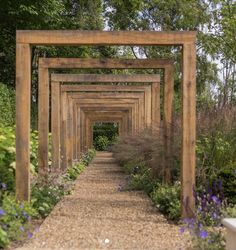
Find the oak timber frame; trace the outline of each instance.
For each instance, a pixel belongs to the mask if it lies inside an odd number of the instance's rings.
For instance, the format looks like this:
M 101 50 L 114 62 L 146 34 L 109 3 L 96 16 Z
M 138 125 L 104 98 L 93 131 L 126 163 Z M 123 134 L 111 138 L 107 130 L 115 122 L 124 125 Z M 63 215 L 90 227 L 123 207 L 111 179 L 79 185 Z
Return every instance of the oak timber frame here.
M 111 94 L 109 99 L 109 95 L 105 97 L 101 96 L 99 100 L 103 100 L 105 102 L 103 103 L 108 103 L 110 100 L 112 104 L 114 99 L 117 103 L 130 103 L 134 101 L 136 103 L 133 110 L 131 110 L 129 119 L 133 122 L 131 124 L 131 128 L 128 130 L 131 132 L 137 132 L 143 128 L 145 127 L 139 124 L 139 123 L 141 119 L 139 118 L 143 117 L 144 109 L 144 100 L 143 93 L 129 94 L 129 96 L 126 92 L 125 95 L 121 94 L 115 98 L 113 98 Z M 75 104 L 79 105 L 78 99 L 80 101 L 85 99 L 80 99 L 78 95 L 74 95 L 69 97 L 69 103 L 71 100 L 73 104 Z M 90 95 L 87 100 L 91 99 L 95 100 L 97 96 Z M 78 117 L 82 116 L 81 117 L 81 124 L 83 121 L 83 117 L 84 113 L 83 112 L 79 115 L 78 116 L 79 112 L 77 114 Z M 73 117 L 75 117 L 75 113 L 74 112 Z M 84 143 L 84 140 L 80 142 Z M 80 131 L 78 131 L 79 135 Z
M 66 163 L 64 164 L 65 168 L 72 163 L 72 155 L 73 135 L 71 126 L 73 125 L 73 114 L 69 115 L 67 119 L 66 120 L 67 114 L 68 114 L 73 111 L 73 107 L 74 105 L 81 106 L 82 104 L 86 105 L 91 104 L 101 105 L 100 106 L 102 110 L 103 105 L 111 106 L 111 108 L 113 104 L 119 105 L 120 104 L 124 104 L 124 106 L 128 107 L 128 105 L 132 104 L 134 105 L 132 115 L 132 124 L 136 124 L 133 128 L 137 127 L 138 119 L 139 110 L 142 106 L 143 109 L 143 99 L 142 101 L 143 96 L 137 96 L 141 94 L 137 93 L 136 92 L 137 97 L 123 98 L 117 98 L 115 99 L 112 97 L 107 96 L 107 98 L 101 98 L 97 99 L 96 96 L 93 98 L 82 99 L 76 98 L 76 95 L 74 98 L 69 95 L 71 94 L 68 94 L 68 105 L 65 106 L 66 108 L 69 107 L 67 112 L 64 115 L 64 111 L 62 114 L 62 123 L 65 125 L 62 127 L 63 133 L 61 133 L 64 137 L 62 145 L 62 151 L 65 155 L 64 159 L 67 159 L 68 164 Z M 85 139 L 84 135 L 82 135 L 82 144 L 83 146 L 86 139 Z M 64 141 L 65 139 L 67 142 L 66 144 Z M 78 115 L 80 117 L 81 115 L 82 114 Z M 81 133 L 77 133 L 80 134 L 81 136 Z
M 180 31 L 176 32 L 172 31 L 167 32 L 145 31 L 81 31 L 59 30 L 55 31 L 26 30 L 22 31 L 17 31 L 16 36 L 16 195 L 19 200 L 28 200 L 30 197 L 30 177 L 29 173 L 30 159 L 30 106 L 31 84 L 31 46 L 44 45 L 84 45 L 91 46 L 98 45 L 109 46 L 113 45 L 142 46 L 152 46 L 159 45 L 172 46 L 174 45 L 182 47 L 182 130 L 182 149 L 181 176 L 182 190 L 181 194 L 182 216 L 187 217 L 192 216 L 192 211 L 195 205 L 195 200 L 193 194 L 193 189 L 195 185 L 195 165 L 196 158 L 195 154 L 196 132 L 196 52 L 195 44 L 196 38 L 196 32 L 190 31 Z M 48 90 L 43 90 L 47 100 L 48 103 Z
M 145 117 L 141 117 L 143 112 L 137 112 L 136 116 L 140 113 L 139 120 L 139 127 L 135 127 L 136 131 L 145 128 L 141 125 L 142 121 L 146 121 L 146 126 L 150 126 L 151 123 L 158 127 L 160 123 L 159 119 L 160 117 L 160 107 L 158 106 L 160 103 L 160 93 L 157 85 L 159 85 L 160 79 L 159 75 L 144 75 L 140 74 L 136 75 L 103 75 L 91 74 L 87 75 L 79 74 L 52 74 L 51 77 L 52 109 L 52 147 L 53 165 L 55 166 L 60 165 L 59 156 L 59 151 L 60 139 L 58 139 L 60 133 L 59 132 L 58 114 L 60 114 L 60 103 L 59 98 L 63 95 L 63 91 L 70 92 L 71 97 L 79 97 L 79 93 L 74 93 L 80 91 L 82 92 L 87 91 L 83 94 L 80 94 L 80 98 L 86 98 L 94 96 L 94 93 L 87 93 L 88 91 L 93 92 L 103 92 L 101 91 L 109 92 L 113 91 L 113 97 L 118 99 L 122 91 L 131 92 L 138 93 L 144 92 L 145 96 L 145 105 L 144 109 L 145 113 Z M 59 85 L 68 82 L 92 82 L 90 80 L 98 82 L 111 82 L 109 81 L 118 82 L 141 82 L 150 83 L 153 85 L 135 86 L 128 86 L 106 85 L 61 85 L 61 93 L 59 93 Z M 101 93 L 95 97 L 98 98 L 111 96 L 111 93 Z M 70 156 L 72 151 L 70 143 L 65 143 L 68 147 Z M 63 159 L 67 158 L 67 149 L 62 150 L 66 155 Z M 69 157 L 68 161 L 70 165 L 74 158 Z M 62 101 L 64 107 L 68 106 L 67 102 Z M 121 95 L 129 95 L 130 98 L 131 93 L 124 93 Z M 64 162 L 64 168 L 68 165 Z M 67 136 L 73 138 L 76 136 Z M 155 110 L 154 114 L 151 110 Z M 119 92 L 119 94 L 114 92 L 114 91 Z M 67 99 L 67 96 L 63 97 Z M 69 131 L 73 131 L 70 128 Z
M 91 148 L 93 145 L 93 127 L 94 123 L 102 122 L 103 123 L 116 123 L 119 125 L 118 129 L 118 133 L 121 137 L 125 135 L 128 131 L 127 132 L 128 117 L 128 113 L 123 111 L 103 112 L 97 111 L 99 112 L 89 112 L 83 111 L 85 115 L 85 128 L 86 128 L 84 132 L 85 133 L 88 140 L 86 143 L 87 148 Z
M 46 134 L 48 135 L 49 113 L 49 104 L 48 100 L 49 96 L 49 87 L 50 83 L 49 78 L 49 69 L 87 69 L 89 68 L 100 69 L 164 69 L 164 127 L 164 137 L 165 157 L 164 157 L 166 169 L 165 170 L 165 180 L 170 180 L 171 159 L 172 137 L 172 131 L 171 127 L 172 121 L 172 110 L 174 90 L 174 67 L 173 60 L 167 59 L 100 59 L 68 58 L 39 58 L 39 123 L 38 127 L 39 133 L 39 169 L 45 172 L 45 169 L 48 169 L 48 138 Z M 152 103 L 152 117 L 154 117 L 153 123 L 160 124 L 160 101 L 156 104 L 154 96 L 154 103 Z M 152 93 L 160 93 L 160 84 L 153 84 L 152 89 Z M 158 102 L 161 96 L 156 96 Z
M 70 93 L 70 97 L 79 97 L 83 99 L 90 96 L 99 99 L 107 97 L 118 98 L 121 94 L 121 90 L 136 92 L 134 94 L 128 93 L 124 93 L 121 95 L 130 95 L 125 98 L 131 98 L 131 95 L 137 95 L 140 90 L 145 93 L 145 101 L 147 106 L 144 108 L 146 119 L 141 116 L 139 118 L 140 123 L 146 120 L 146 126 L 150 126 L 152 119 L 156 121 L 160 116 L 160 108 L 156 105 L 160 103 L 159 97 L 160 98 L 159 88 L 155 87 L 160 83 L 160 76 L 156 74 L 145 75 L 141 74 L 132 75 L 128 75 L 86 74 L 51 74 L 52 98 L 52 138 L 52 146 L 53 152 L 52 152 L 54 168 L 60 165 L 59 146 L 61 141 L 58 137 L 60 136 L 57 119 L 60 112 L 59 105 L 59 99 L 61 95 L 63 98 L 61 106 L 65 107 L 61 110 L 64 111 L 66 106 L 71 106 L 65 100 L 68 98 L 67 93 L 65 96 L 63 91 L 70 92 L 71 89 L 74 93 L 77 90 L 94 92 L 100 91 L 98 92 L 104 91 L 109 92 L 113 90 L 114 93 L 101 93 L 96 95 L 93 93 L 86 93 L 82 94 Z M 72 135 L 72 128 L 70 128 L 71 124 L 68 125 L 69 135 L 68 133 L 69 140 L 67 140 L 67 130 L 66 125 L 68 122 L 64 121 L 64 129 L 65 133 L 60 133 L 64 137 L 62 146 L 63 162 L 63 170 L 74 161 L 72 156 L 74 151 L 72 147 L 73 143 L 74 133 Z M 127 82 L 132 83 L 137 82 L 147 84 L 148 83 L 153 85 L 151 86 L 128 86 L 106 85 L 60 85 L 62 84 L 76 82 L 76 83 L 83 82 L 109 83 L 114 82 L 125 83 Z M 151 107 L 152 103 L 155 103 L 155 117 L 151 118 L 152 116 Z M 135 115 L 134 119 L 143 113 L 138 111 Z M 139 130 L 145 127 L 140 124 L 139 127 L 133 128 Z M 73 121 L 72 115 L 70 115 L 68 119 Z M 61 87 L 61 94 L 59 92 L 59 84 Z M 61 116 L 67 117 L 67 111 L 66 114 Z M 119 94 L 114 92 L 119 90 Z M 152 96 L 156 99 L 151 100 Z M 138 121 L 133 124 L 139 124 Z M 69 115 L 70 111 L 68 111 Z

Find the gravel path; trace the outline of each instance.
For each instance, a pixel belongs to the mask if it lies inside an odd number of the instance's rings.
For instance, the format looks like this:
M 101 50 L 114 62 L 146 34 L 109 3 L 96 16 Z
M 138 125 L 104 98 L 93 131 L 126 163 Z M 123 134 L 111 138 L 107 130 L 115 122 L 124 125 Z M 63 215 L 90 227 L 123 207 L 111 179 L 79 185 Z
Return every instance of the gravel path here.
M 179 227 L 175 225 L 168 223 L 162 215 L 158 213 L 149 198 L 142 192 L 131 191 L 127 192 L 119 191 L 119 185 L 125 183 L 125 175 L 119 165 L 117 165 L 112 157 L 111 153 L 98 153 L 93 161 L 79 177 L 76 182 L 75 188 L 72 194 L 63 198 L 57 205 L 49 216 L 45 220 L 42 224 L 38 232 L 34 234 L 33 238 L 27 242 L 24 246 L 18 249 L 25 249 L 29 250 L 34 249 L 136 249 L 185 249 L 186 243 L 183 238 L 179 233 Z

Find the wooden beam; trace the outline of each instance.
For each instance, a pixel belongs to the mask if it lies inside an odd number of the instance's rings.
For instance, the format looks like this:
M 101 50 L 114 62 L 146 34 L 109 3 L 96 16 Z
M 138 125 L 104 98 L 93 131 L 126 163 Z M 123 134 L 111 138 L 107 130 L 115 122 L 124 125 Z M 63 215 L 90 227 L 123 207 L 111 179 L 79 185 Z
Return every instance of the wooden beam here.
M 52 83 L 54 81 L 58 82 L 59 81 L 64 83 L 69 82 L 86 82 L 107 83 L 118 82 L 131 83 L 145 83 L 160 82 L 160 75 L 158 74 L 144 74 L 128 75 L 116 74 L 118 75 L 110 74 L 51 74 L 51 79 Z
M 191 43 L 195 41 L 196 36 L 196 32 L 192 31 L 171 31 L 167 32 L 145 31 L 89 31 L 67 30 L 18 30 L 16 33 L 16 39 L 17 43 L 25 43 L 33 45 L 182 45 L 185 43 Z
M 39 68 L 44 67 L 42 68 L 59 69 L 73 69 L 84 68 L 99 69 L 103 68 L 110 69 L 141 69 L 139 68 L 146 69 L 154 69 L 163 68 L 170 65 L 174 63 L 174 61 L 170 59 L 118 59 L 98 58 L 100 59 L 92 58 L 39 58 Z
M 120 85 L 67 85 L 69 84 L 63 85 L 62 83 L 61 87 L 61 91 L 74 92 L 72 91 L 91 92 L 108 92 L 112 91 L 123 92 L 127 91 L 134 92 L 140 92 L 144 91 L 151 90 L 151 85 L 144 85 L 140 86 L 132 85 L 134 86 Z

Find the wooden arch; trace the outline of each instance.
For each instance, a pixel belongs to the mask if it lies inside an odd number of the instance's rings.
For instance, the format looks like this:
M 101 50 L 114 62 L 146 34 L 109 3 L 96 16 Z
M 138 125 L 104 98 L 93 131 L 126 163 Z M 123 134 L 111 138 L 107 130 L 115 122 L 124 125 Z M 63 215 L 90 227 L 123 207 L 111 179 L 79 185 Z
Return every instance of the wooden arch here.
M 183 58 L 182 63 L 182 130 L 182 157 L 181 176 L 182 190 L 181 195 L 182 213 L 183 217 L 192 216 L 192 212 L 195 202 L 193 194 L 193 189 L 195 185 L 195 167 L 196 119 L 196 51 L 195 46 L 196 32 L 187 31 L 173 32 L 137 31 L 71 31 L 65 30 L 51 31 L 25 31 L 17 31 L 16 36 L 16 194 L 18 199 L 28 200 L 30 196 L 30 178 L 29 174 L 30 158 L 30 106 L 31 84 L 31 46 L 44 45 L 87 45 L 91 46 L 98 45 L 139 45 L 152 46 L 159 45 L 172 46 L 174 45 L 182 47 Z M 45 97 L 48 97 L 48 93 L 45 89 Z

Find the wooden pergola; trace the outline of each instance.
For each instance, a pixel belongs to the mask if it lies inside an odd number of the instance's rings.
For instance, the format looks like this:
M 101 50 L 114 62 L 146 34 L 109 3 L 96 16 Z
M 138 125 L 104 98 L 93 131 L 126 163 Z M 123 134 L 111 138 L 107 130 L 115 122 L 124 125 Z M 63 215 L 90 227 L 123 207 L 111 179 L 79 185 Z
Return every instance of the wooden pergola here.
M 49 114 L 49 87 L 51 83 L 50 80 L 50 69 L 123 69 L 164 69 L 164 116 L 165 144 L 166 146 L 165 155 L 167 170 L 170 169 L 171 161 L 170 163 L 171 153 L 171 135 L 172 113 L 172 109 L 174 86 L 174 73 L 173 60 L 167 59 L 144 59 L 146 60 L 138 59 L 100 59 L 68 58 L 39 58 L 39 121 L 38 125 L 39 133 L 39 169 L 48 169 L 48 144 Z M 157 96 L 153 98 L 152 109 L 152 117 L 157 117 L 152 122 L 156 124 L 160 123 L 160 113 L 158 109 L 161 103 L 157 103 L 161 96 Z M 152 93 L 160 93 L 160 84 L 153 84 L 152 89 Z M 170 178 L 169 175 L 170 171 L 166 171 L 167 175 L 166 179 Z M 108 90 L 109 86 L 106 87 Z
M 191 216 L 195 201 L 193 194 L 193 190 L 195 183 L 195 159 L 196 123 L 196 103 L 195 99 L 196 91 L 196 53 L 195 48 L 196 32 L 165 32 L 143 31 L 119 31 L 115 32 L 105 31 L 69 31 L 65 30 L 61 31 L 17 31 L 16 40 L 16 138 L 16 194 L 18 199 L 29 199 L 30 185 L 29 171 L 30 159 L 30 106 L 31 84 L 31 47 L 39 45 L 67 45 L 71 46 L 80 45 L 94 46 L 99 45 L 108 46 L 112 45 L 151 46 L 159 45 L 168 46 L 182 46 L 182 151 L 181 176 L 182 190 L 181 195 L 182 213 L 183 217 Z M 40 103 L 46 110 L 39 110 L 39 115 L 48 123 L 48 111 L 42 103 L 45 102 L 47 109 L 49 106 L 49 85 L 48 74 L 44 74 L 45 85 L 39 86 L 39 91 L 42 96 Z M 39 124 L 40 134 L 40 141 L 44 140 L 45 144 L 48 144 L 48 129 Z M 48 151 L 42 151 L 41 154 L 46 155 Z M 48 156 L 43 160 L 48 162 Z M 42 136 L 42 132 L 46 136 Z
M 98 75 L 94 74 L 90 75 L 67 74 L 51 74 L 52 100 L 52 105 L 51 103 L 52 111 L 52 132 L 53 166 L 61 164 L 59 160 L 60 130 L 60 124 L 59 120 L 60 108 L 60 100 L 61 98 L 62 113 L 62 117 L 68 120 L 68 122 L 64 121 L 63 131 L 69 131 L 61 134 L 65 136 L 65 140 L 70 140 L 72 143 L 64 143 L 63 147 L 67 145 L 69 151 L 67 155 L 67 148 L 61 150 L 66 153 L 62 159 L 68 159 L 69 166 L 73 160 L 72 146 L 69 146 L 74 144 L 72 142 L 75 137 L 79 139 L 73 131 L 73 120 L 76 120 L 75 115 L 72 113 L 73 109 L 73 104 L 71 101 L 81 99 L 87 102 L 89 98 L 94 98 L 93 102 L 101 101 L 101 98 L 106 99 L 110 99 L 109 103 L 112 103 L 114 99 L 120 98 L 131 99 L 139 98 L 140 101 L 138 109 L 134 114 L 134 119 L 135 119 L 133 131 L 139 131 L 146 126 L 155 125 L 157 128 L 161 122 L 156 119 L 160 117 L 159 97 L 160 98 L 159 88 L 154 88 L 159 84 L 160 80 L 159 75 Z M 122 83 L 127 82 L 131 83 L 138 82 L 152 83 L 152 86 L 125 86 L 109 85 L 109 87 L 105 85 L 62 85 L 62 83 L 82 82 L 84 83 L 93 81 L 97 83 L 116 82 Z M 66 168 L 67 164 L 65 161 L 62 168 Z M 157 111 L 153 115 L 151 110 L 153 109 Z M 61 85 L 61 93 L 59 87 L 59 86 Z M 127 93 L 122 93 L 121 91 L 125 91 Z M 158 123 L 153 123 L 158 121 Z

